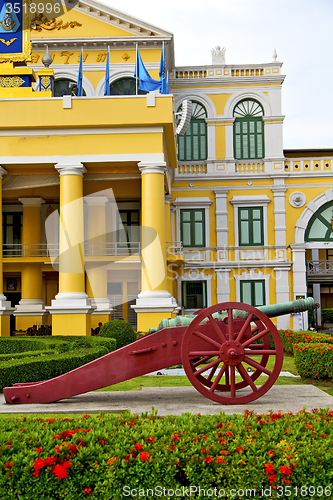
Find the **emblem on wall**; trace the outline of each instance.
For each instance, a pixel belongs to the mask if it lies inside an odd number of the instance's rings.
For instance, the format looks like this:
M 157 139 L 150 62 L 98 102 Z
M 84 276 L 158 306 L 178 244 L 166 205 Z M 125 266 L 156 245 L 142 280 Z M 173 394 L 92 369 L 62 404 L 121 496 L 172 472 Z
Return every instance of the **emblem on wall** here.
M 290 205 L 296 208 L 300 208 L 305 205 L 306 201 L 306 196 L 301 192 L 294 192 L 290 195 L 289 200 Z
M 29 23 L 29 4 L 27 0 L 9 1 L 0 0 L 0 62 L 10 61 L 8 62 L 25 61 L 30 60 L 31 54 L 31 49 Z

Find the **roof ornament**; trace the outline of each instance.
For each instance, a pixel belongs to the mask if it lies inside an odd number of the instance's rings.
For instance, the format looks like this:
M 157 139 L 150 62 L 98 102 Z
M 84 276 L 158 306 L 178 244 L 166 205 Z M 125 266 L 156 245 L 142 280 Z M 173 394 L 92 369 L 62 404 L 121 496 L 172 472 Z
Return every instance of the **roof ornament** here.
M 225 59 L 225 53 L 226 49 L 219 46 L 215 46 L 217 47 L 211 49 L 212 59 L 212 64 L 226 64 Z
M 50 54 L 48 49 L 48 45 L 46 45 L 46 51 L 43 57 L 42 58 L 42 62 L 44 66 L 44 67 L 48 68 L 51 64 L 53 60 L 52 61 L 52 56 Z
M 274 49 L 273 56 L 273 62 L 276 62 L 277 60 L 277 54 L 276 49 Z

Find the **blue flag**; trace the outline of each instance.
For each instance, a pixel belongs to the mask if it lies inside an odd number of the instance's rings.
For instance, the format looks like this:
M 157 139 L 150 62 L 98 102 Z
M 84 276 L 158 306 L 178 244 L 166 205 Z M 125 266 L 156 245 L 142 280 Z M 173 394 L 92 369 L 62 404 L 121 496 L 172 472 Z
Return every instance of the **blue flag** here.
M 151 91 L 156 90 L 161 88 L 161 82 L 153 79 L 149 74 L 146 69 L 144 65 L 138 50 L 137 48 L 136 64 L 135 67 L 134 77 L 138 79 L 138 86 L 140 90 L 147 91 Z
M 166 69 L 166 63 L 164 49 L 164 42 L 162 48 L 161 53 L 161 57 L 160 64 L 159 73 L 161 84 L 161 94 L 167 94 L 169 93 L 168 86 L 168 77 Z
M 105 79 L 104 90 L 104 96 L 106 96 L 110 95 L 109 75 L 109 45 L 108 47 L 106 63 Z
M 83 71 L 83 47 L 81 50 L 81 54 L 80 59 L 78 76 L 77 85 L 78 91 L 77 95 L 80 96 L 82 96 L 82 89 Z

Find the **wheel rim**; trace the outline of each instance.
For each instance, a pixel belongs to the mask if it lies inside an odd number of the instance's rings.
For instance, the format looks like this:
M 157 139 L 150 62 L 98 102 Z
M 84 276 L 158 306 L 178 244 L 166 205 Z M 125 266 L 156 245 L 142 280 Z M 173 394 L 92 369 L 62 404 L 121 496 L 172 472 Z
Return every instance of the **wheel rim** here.
M 274 325 L 266 315 L 252 306 L 236 302 L 218 304 L 207 309 L 201 310 L 188 327 L 184 335 L 182 346 L 182 360 L 185 371 L 193 386 L 205 397 L 222 404 L 242 404 L 256 400 L 268 391 L 276 380 L 281 370 L 283 359 L 283 348 L 279 333 Z M 211 315 L 219 311 L 225 311 L 226 316 L 222 321 L 218 321 Z M 255 383 L 261 375 L 266 375 L 265 380 L 261 385 Z M 235 314 L 248 317 L 235 318 Z M 274 346 L 270 348 L 270 335 Z M 248 374 L 248 368 L 255 370 Z M 269 366 L 273 361 L 273 367 Z

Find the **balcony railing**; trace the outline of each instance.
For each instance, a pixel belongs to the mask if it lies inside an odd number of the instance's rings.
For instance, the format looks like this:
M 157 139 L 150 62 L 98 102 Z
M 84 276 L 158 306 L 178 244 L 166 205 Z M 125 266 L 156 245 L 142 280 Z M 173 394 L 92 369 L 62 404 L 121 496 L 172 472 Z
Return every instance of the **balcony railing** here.
M 142 251 L 141 242 L 113 242 L 111 243 L 84 243 L 84 255 L 88 257 L 98 257 L 102 256 L 107 257 L 115 257 L 140 256 Z M 39 257 L 55 259 L 59 256 L 59 244 L 3 244 L 3 258 Z M 167 253 L 175 255 L 180 255 L 183 251 L 182 242 L 167 242 Z
M 314 275 L 332 275 L 333 277 L 333 261 L 323 260 L 319 261 L 308 261 L 307 264 L 307 272 L 309 276 Z

